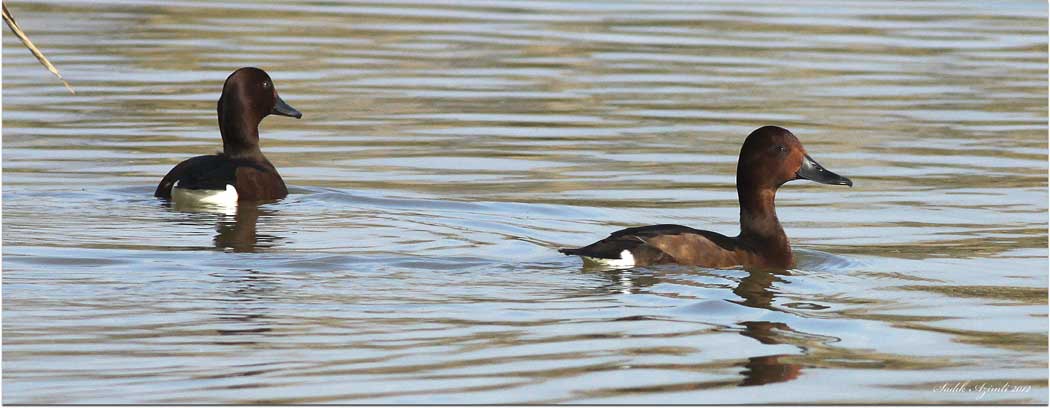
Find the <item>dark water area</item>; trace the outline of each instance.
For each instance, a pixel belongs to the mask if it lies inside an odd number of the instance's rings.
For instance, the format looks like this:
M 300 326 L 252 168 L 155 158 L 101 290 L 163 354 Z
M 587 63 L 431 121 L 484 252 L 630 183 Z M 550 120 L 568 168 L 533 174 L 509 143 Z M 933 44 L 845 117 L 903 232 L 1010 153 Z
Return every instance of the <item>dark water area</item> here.
M 468 403 L 1047 403 L 1048 349 L 1047 4 L 1036 2 L 793 2 L 789 3 L 369 2 L 20 1 L 7 4 L 21 25 L 78 90 L 70 96 L 6 30 L 3 36 L 3 404 Z M 739 147 L 750 130 L 769 123 L 791 129 L 820 163 L 856 182 L 853 188 L 794 181 L 778 192 L 778 213 L 800 261 L 796 268 L 782 273 L 676 266 L 607 270 L 589 268 L 555 249 L 593 242 L 622 227 L 671 222 L 734 235 L 739 231 L 734 174 Z M 287 199 L 216 213 L 176 208 L 151 196 L 156 183 L 179 160 L 220 150 L 214 104 L 229 72 L 250 65 L 267 69 L 284 99 L 305 114 L 301 120 L 271 116 L 262 123 L 262 148 L 291 188 Z M 1008 391 L 977 392 L 980 385 Z

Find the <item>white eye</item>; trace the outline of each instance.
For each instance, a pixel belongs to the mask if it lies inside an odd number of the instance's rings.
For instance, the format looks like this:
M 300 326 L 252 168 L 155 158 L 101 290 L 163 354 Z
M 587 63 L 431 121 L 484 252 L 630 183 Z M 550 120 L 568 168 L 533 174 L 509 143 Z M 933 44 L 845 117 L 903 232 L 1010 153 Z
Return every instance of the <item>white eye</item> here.
M 270 82 L 269 81 L 265 81 L 262 83 L 262 87 L 265 89 L 269 89 L 271 86 Z

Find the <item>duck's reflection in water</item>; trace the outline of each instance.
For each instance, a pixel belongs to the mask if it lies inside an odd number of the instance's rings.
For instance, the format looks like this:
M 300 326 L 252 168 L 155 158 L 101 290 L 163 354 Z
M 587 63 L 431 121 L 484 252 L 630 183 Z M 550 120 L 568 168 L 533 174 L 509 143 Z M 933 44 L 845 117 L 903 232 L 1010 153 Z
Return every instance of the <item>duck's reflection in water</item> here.
M 790 354 L 778 354 L 749 357 L 747 361 L 734 364 L 744 368 L 740 373 L 744 378 L 737 384 L 741 386 L 752 386 L 791 381 L 799 377 L 802 372 L 802 365 L 785 361 L 799 356 Z M 750 271 L 746 277 L 742 278 L 732 292 L 743 300 L 725 300 L 748 307 L 783 312 L 773 305 L 777 294 L 773 287 L 774 283 L 785 282 L 781 277 L 791 275 L 786 271 Z M 739 334 L 767 345 L 786 344 L 794 345 L 803 350 L 809 349 L 804 339 L 813 337 L 813 335 L 795 331 L 787 323 L 766 321 L 742 321 L 735 324 L 743 327 Z M 694 281 L 683 279 L 665 278 L 650 272 L 635 270 L 606 270 L 601 273 L 614 281 L 609 286 L 610 291 L 627 294 L 644 292 L 645 288 L 661 282 L 688 285 L 696 285 Z
M 213 315 L 222 323 L 214 332 L 220 336 L 234 336 L 213 341 L 216 345 L 255 344 L 259 340 L 253 336 L 264 335 L 272 330 L 270 311 L 272 301 L 278 298 L 282 288 L 281 281 L 277 275 L 254 268 L 246 269 L 224 269 L 212 271 L 209 275 L 218 280 L 218 284 L 202 288 L 202 295 L 209 300 L 218 300 L 219 307 L 214 308 Z M 241 253 L 250 253 L 278 246 L 284 238 L 274 235 L 257 233 L 258 220 L 276 216 L 278 211 L 259 206 L 268 202 L 254 203 L 239 203 L 227 206 L 199 203 L 190 204 L 170 202 L 172 210 L 192 215 L 179 222 L 196 224 L 214 222 L 216 233 L 212 240 L 213 246 L 219 250 Z M 237 375 L 252 375 L 252 371 L 234 373 L 223 373 L 222 376 Z
M 748 386 L 790 381 L 796 379 L 801 373 L 801 365 L 783 362 L 782 359 L 794 357 L 790 355 L 768 355 L 762 356 L 750 357 L 744 365 L 744 369 L 741 373 L 744 377 L 740 384 L 742 386 Z M 774 331 L 791 332 L 795 331 L 786 324 L 763 321 L 743 322 L 746 328 L 740 334 L 753 338 L 765 344 L 785 344 L 778 339 Z
M 739 385 L 748 386 L 790 381 L 797 378 L 801 372 L 801 365 L 783 362 L 782 359 L 791 357 L 791 355 L 770 355 L 750 357 L 748 362 L 744 365 L 745 370 L 741 372 L 745 377 Z M 791 275 L 786 271 L 777 272 L 763 271 L 750 271 L 748 276 L 742 279 L 733 292 L 745 300 L 736 302 L 749 307 L 771 310 L 778 310 L 772 305 L 776 293 L 771 289 L 774 282 L 785 282 L 779 277 Z M 764 344 L 785 344 L 783 334 L 796 332 L 785 323 L 764 321 L 747 321 L 741 323 L 745 328 L 740 334 L 754 339 Z M 805 345 L 797 345 L 804 349 Z
M 222 205 L 203 203 L 195 203 L 189 204 L 177 202 L 170 202 L 171 209 L 179 212 L 199 214 L 214 214 L 218 215 L 215 228 L 217 233 L 213 239 L 214 248 L 236 252 L 256 252 L 261 249 L 276 247 L 283 241 L 283 237 L 267 234 L 258 234 L 257 229 L 258 220 L 262 217 L 275 217 L 279 211 L 260 206 L 271 202 L 248 203 L 244 202 L 228 205 Z
M 231 217 L 228 213 L 220 218 L 216 226 L 216 234 L 213 241 L 216 248 L 238 252 L 255 252 L 260 249 L 271 248 L 279 245 L 283 238 L 273 235 L 257 233 L 257 225 L 259 217 L 273 217 L 278 211 L 260 208 L 257 204 L 239 204 Z
M 247 269 L 234 274 L 225 274 L 224 279 L 229 307 L 220 318 L 234 323 L 228 328 L 219 330 L 219 335 L 240 335 L 265 333 L 273 330 L 266 322 L 270 319 L 266 313 L 269 309 L 256 301 L 274 297 L 274 291 L 279 288 L 279 280 L 270 274 L 253 269 Z M 232 214 L 227 213 L 222 215 L 216 224 L 216 234 L 213 240 L 214 246 L 218 249 L 241 253 L 250 253 L 278 245 L 283 238 L 277 236 L 257 233 L 257 225 L 260 217 L 270 217 L 275 215 L 278 211 L 264 209 L 255 204 L 240 203 Z M 244 343 L 255 343 L 241 340 Z M 231 341 L 224 341 L 228 345 Z

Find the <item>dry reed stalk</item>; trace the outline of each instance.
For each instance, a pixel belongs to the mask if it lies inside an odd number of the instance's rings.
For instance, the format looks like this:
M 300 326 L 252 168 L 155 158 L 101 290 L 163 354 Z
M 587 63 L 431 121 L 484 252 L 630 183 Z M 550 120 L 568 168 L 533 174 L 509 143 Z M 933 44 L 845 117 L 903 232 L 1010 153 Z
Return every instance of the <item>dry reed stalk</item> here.
M 74 90 L 68 82 L 64 79 L 55 66 L 51 64 L 47 58 L 43 54 L 32 42 L 15 21 L 13 17 L 6 7 L 6 4 L 2 4 L 2 15 L 4 20 L 12 31 L 32 53 L 41 64 L 57 77 L 71 94 L 75 94 Z

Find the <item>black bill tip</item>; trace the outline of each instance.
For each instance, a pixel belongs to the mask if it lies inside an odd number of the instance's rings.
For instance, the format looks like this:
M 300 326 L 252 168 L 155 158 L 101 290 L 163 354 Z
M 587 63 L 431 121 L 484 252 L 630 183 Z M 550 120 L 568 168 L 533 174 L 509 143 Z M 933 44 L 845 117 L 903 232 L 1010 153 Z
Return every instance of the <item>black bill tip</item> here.
M 273 114 L 284 116 L 293 117 L 297 119 L 302 118 L 302 113 L 297 110 L 289 105 L 282 99 L 278 96 L 276 96 L 276 102 L 271 112 Z
M 845 185 L 852 187 L 853 183 L 850 179 L 839 175 L 824 168 L 809 156 L 805 154 L 802 165 L 796 173 L 797 178 L 809 180 L 824 184 L 837 185 Z

